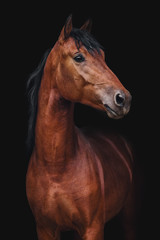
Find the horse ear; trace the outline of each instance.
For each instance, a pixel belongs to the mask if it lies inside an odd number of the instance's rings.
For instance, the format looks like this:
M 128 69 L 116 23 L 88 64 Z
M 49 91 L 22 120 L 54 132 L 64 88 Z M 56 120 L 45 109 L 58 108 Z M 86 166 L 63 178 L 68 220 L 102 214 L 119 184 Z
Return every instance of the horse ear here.
M 62 41 L 68 38 L 72 29 L 72 15 L 70 15 L 67 19 L 65 24 L 64 27 L 63 27 L 59 37 L 60 42 L 62 39 Z
M 66 40 L 69 36 L 72 29 L 72 14 L 67 18 L 64 28 L 64 36 Z
M 91 32 L 92 24 L 92 20 L 90 19 L 88 19 L 82 26 L 80 29 L 86 31 Z

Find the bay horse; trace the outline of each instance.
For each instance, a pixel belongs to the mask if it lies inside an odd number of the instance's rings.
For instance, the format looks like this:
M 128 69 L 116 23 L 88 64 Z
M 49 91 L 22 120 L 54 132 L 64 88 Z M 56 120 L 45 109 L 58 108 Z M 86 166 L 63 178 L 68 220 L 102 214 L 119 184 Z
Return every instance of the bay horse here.
M 35 131 L 34 140 L 34 145 L 28 168 L 26 180 L 26 187 L 27 197 L 35 219 L 38 238 L 40 240 L 60 240 L 62 231 L 71 231 L 75 232 L 75 239 L 88 240 L 100 240 L 104 239 L 104 224 L 122 211 L 126 239 L 130 240 L 135 239 L 134 218 L 134 176 L 133 171 L 134 167 L 132 150 L 126 140 L 122 136 L 111 134 L 107 134 L 102 131 L 94 129 L 81 129 L 75 126 L 74 121 L 74 106 L 76 102 L 87 105 L 99 110 L 106 112 L 109 117 L 115 119 L 121 118 L 129 112 L 131 101 L 131 96 L 128 90 L 126 90 L 114 73 L 110 70 L 105 61 L 105 55 L 103 49 L 94 37 L 90 34 L 91 24 L 89 20 L 79 29 L 72 27 L 72 18 L 70 15 L 61 31 L 57 41 L 51 51 L 47 54 L 39 67 L 30 78 L 28 84 L 30 87 L 31 109 L 31 115 L 29 125 L 29 130 L 32 135 Z

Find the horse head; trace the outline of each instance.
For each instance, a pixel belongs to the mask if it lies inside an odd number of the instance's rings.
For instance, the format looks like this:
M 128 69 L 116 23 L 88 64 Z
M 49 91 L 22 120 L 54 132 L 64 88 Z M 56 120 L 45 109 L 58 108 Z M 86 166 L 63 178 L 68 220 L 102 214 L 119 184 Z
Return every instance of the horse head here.
M 91 27 L 91 21 L 89 20 L 79 29 L 73 28 L 72 23 L 72 18 L 73 17 L 69 16 L 61 32 L 57 42 L 51 53 L 50 59 L 54 59 L 52 63 L 52 67 L 55 72 L 56 80 L 53 87 L 57 87 L 61 95 L 67 100 L 74 102 L 79 102 L 90 106 L 100 110 L 106 111 L 109 117 L 117 119 L 122 117 L 129 112 L 131 101 L 131 96 L 128 90 L 126 90 L 117 77 L 110 69 L 107 65 L 105 61 L 105 55 L 102 46 L 95 39 L 90 33 Z M 57 56 L 55 59 L 55 50 Z

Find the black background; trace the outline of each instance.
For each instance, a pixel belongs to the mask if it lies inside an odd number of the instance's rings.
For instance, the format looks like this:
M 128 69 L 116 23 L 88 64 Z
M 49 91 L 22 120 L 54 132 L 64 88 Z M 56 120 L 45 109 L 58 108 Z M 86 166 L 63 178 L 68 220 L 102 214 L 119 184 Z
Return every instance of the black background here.
M 141 239 L 148 237 L 154 239 L 153 234 L 156 237 L 158 208 L 157 209 L 158 187 L 158 179 L 157 175 L 158 163 L 158 156 L 155 152 L 158 140 L 158 131 L 156 128 L 156 114 L 158 109 L 154 107 L 156 101 L 154 96 L 156 87 L 151 65 L 153 58 L 151 57 L 155 41 L 154 29 L 156 22 L 156 6 L 141 2 L 133 2 L 129 1 L 123 4 L 122 1 L 90 2 L 75 1 L 71 4 L 62 2 L 58 3 L 53 1 L 48 3 L 43 1 L 36 4 L 24 2 L 16 5 L 15 4 L 7 6 L 4 10 L 5 34 L 7 46 L 5 49 L 5 82 L 7 91 L 3 100 L 8 103 L 4 113 L 7 113 L 7 126 L 4 131 L 8 133 L 6 138 L 7 148 L 4 150 L 7 157 L 7 165 L 4 171 L 5 179 L 4 184 L 5 193 L 3 197 L 6 204 L 4 222 L 7 227 L 5 231 L 5 239 L 9 239 L 10 234 L 14 239 L 36 239 L 35 225 L 34 220 L 27 201 L 25 190 L 25 179 L 28 163 L 25 147 L 25 142 L 27 131 L 27 113 L 26 88 L 26 82 L 28 77 L 34 70 L 40 61 L 45 51 L 49 48 L 53 47 L 67 18 L 72 12 L 73 16 L 73 26 L 80 27 L 90 17 L 93 22 L 92 33 L 105 49 L 107 64 L 118 77 L 122 83 L 131 93 L 133 98 L 130 113 L 124 118 L 117 121 L 109 119 L 104 115 L 90 108 L 81 106 L 76 107 L 75 121 L 78 126 L 88 125 L 92 124 L 99 125 L 104 125 L 111 129 L 115 129 L 125 135 L 133 145 L 144 176 L 143 199 L 141 211 L 141 224 L 140 229 Z M 115 239 L 112 234 L 109 239 Z M 113 232 L 117 231 L 113 228 Z

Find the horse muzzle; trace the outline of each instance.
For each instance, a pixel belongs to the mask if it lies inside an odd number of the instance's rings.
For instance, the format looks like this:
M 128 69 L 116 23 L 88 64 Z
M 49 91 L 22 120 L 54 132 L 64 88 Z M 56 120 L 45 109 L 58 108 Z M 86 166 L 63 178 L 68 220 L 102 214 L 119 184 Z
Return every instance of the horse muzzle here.
M 132 97 L 130 93 L 126 89 L 124 90 L 113 90 L 112 88 L 112 93 L 110 90 L 109 92 L 107 91 L 101 90 L 103 91 L 99 91 L 99 96 L 101 100 L 101 104 L 100 104 L 103 109 L 104 110 L 106 111 L 108 116 L 111 118 L 118 119 L 123 117 L 129 112 L 131 104 Z

